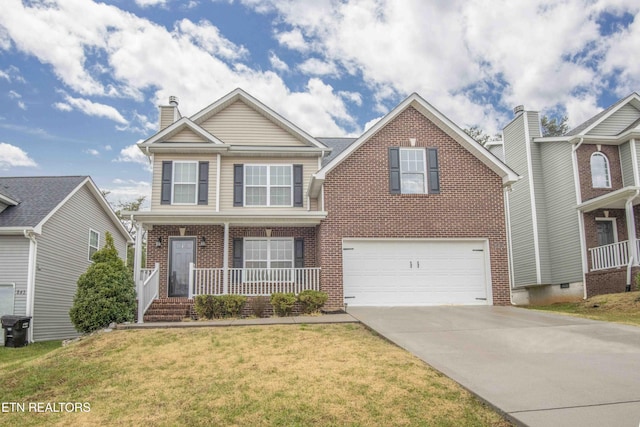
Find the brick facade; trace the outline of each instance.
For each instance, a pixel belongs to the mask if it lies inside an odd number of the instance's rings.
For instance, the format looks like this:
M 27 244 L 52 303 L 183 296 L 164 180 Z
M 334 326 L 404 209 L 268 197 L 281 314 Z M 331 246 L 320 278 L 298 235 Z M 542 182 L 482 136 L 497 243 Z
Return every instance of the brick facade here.
M 606 155 L 609 161 L 611 180 L 611 188 L 593 188 L 592 183 L 590 160 L 593 153 L 598 151 L 596 145 L 590 144 L 583 144 L 577 151 L 577 160 L 581 190 L 582 200 L 586 201 L 619 189 L 623 187 L 621 163 L 620 162 L 619 150 L 617 146 L 605 145 L 601 145 L 601 152 Z
M 627 277 L 627 268 L 618 268 L 620 269 L 615 269 L 592 272 L 585 274 L 586 282 L 587 298 L 597 295 L 615 293 L 625 292 Z M 638 289 L 635 282 L 636 275 L 640 273 L 640 267 L 633 267 L 632 269 L 631 290 L 637 290 Z
M 223 268 L 224 229 L 221 225 L 186 225 L 184 237 L 196 238 L 196 266 L 203 268 Z M 170 238 L 180 236 L 180 225 L 156 225 L 148 232 L 147 259 L 147 268 L 152 268 L 156 262 L 160 264 L 160 298 L 168 298 L 168 280 L 169 246 Z M 316 227 L 269 227 L 272 231 L 272 237 L 304 238 L 304 247 L 305 267 L 316 267 Z M 265 227 L 229 227 L 229 267 L 232 267 L 232 261 L 233 239 L 241 237 L 266 237 Z M 206 246 L 200 246 L 200 241 L 204 235 L 206 242 Z M 157 248 L 156 243 L 160 236 L 162 240 L 161 246 Z
M 325 205 L 328 215 L 318 228 L 318 257 L 322 271 L 322 289 L 330 294 L 327 306 L 339 307 L 343 306 L 342 260 L 342 239 L 351 237 L 402 238 L 489 238 L 493 300 L 496 305 L 510 304 L 509 281 L 503 193 L 501 178 L 414 108 L 409 107 L 387 124 L 327 175 L 324 185 Z M 434 147 L 439 149 L 440 179 L 441 194 L 389 194 L 388 147 L 410 147 L 410 138 L 415 138 L 417 147 Z

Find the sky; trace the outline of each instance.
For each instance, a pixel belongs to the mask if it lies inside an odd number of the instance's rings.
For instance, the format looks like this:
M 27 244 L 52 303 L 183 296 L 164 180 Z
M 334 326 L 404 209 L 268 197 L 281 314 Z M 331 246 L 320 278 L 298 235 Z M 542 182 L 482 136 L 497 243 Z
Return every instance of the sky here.
M 0 19 L 0 176 L 89 175 L 115 205 L 150 195 L 151 170 L 148 161 L 135 145 L 158 131 L 158 105 L 167 104 L 169 96 L 178 96 L 180 113 L 189 117 L 239 86 L 312 135 L 320 137 L 358 136 L 414 91 L 464 129 L 476 125 L 490 135 L 500 131 L 510 120 L 516 104 L 552 117 L 567 115 L 572 128 L 631 92 L 640 91 L 640 62 L 631 54 L 640 51 L 640 2 L 634 0 L 113 0 L 101 2 L 86 0 L 2 0 Z

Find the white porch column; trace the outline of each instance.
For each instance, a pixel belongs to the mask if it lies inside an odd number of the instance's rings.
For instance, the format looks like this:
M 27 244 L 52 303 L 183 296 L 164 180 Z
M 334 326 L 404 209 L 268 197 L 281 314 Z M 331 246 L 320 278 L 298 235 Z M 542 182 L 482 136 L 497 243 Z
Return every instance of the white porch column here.
M 224 226 L 223 253 L 223 293 L 228 295 L 229 264 L 229 260 L 228 262 L 229 254 L 229 223 L 225 221 Z
M 625 203 L 626 223 L 627 227 L 629 250 L 629 254 L 633 259 L 633 263 L 634 265 L 638 264 L 638 260 L 636 231 L 636 227 L 633 209 L 633 203 L 632 205 L 633 198 L 629 198 Z
M 138 301 L 138 318 L 137 323 L 143 323 L 144 307 L 144 298 L 143 283 L 140 277 L 141 273 L 142 245 L 144 229 L 143 228 L 142 223 L 136 223 L 136 233 L 134 245 L 134 284 L 135 282 Z

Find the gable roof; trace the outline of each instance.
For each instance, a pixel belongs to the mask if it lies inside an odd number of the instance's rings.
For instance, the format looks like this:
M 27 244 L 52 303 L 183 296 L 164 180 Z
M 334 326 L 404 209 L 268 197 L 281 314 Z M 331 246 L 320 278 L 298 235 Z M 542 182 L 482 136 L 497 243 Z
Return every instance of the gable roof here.
M 0 233 L 11 231 L 21 231 L 21 229 L 28 229 L 40 234 L 43 225 L 61 206 L 81 188 L 86 185 L 96 198 L 103 209 L 109 216 L 116 226 L 127 240 L 131 240 L 130 236 L 90 177 L 86 176 L 60 176 L 56 177 L 0 177 L 0 191 L 5 194 L 9 194 L 18 203 L 0 212 Z
M 335 137 L 331 138 L 325 137 L 316 137 L 316 139 L 327 146 L 333 150 L 322 159 L 322 167 L 328 163 L 336 157 L 353 143 L 357 140 L 357 138 L 351 137 Z
M 194 144 L 205 144 L 209 143 L 223 147 L 227 147 L 224 143 L 188 118 L 183 117 L 141 143 L 137 145 L 142 148 L 146 148 L 159 141 L 163 141 L 172 137 L 187 129 L 202 137 L 206 141 Z M 181 144 L 186 145 L 189 143 L 178 143 Z
M 602 111 L 566 133 L 564 136 L 573 136 L 586 134 L 604 121 L 625 105 L 632 101 L 634 101 L 640 105 L 640 94 L 634 92 L 629 95 L 621 99 L 606 109 Z
M 435 124 L 439 128 L 472 154 L 502 178 L 504 187 L 516 182 L 519 178 L 518 174 L 480 144 L 468 135 L 464 131 L 417 94 L 413 93 L 374 125 L 361 136 L 323 166 L 313 177 L 310 187 L 310 193 L 315 194 L 319 189 L 327 174 L 347 158 L 381 129 L 394 119 L 401 113 L 410 107 L 414 108 Z
M 309 146 L 327 150 L 327 147 L 307 133 L 279 114 L 240 88 L 238 88 L 221 98 L 189 118 L 195 123 L 200 125 L 212 116 L 238 101 L 242 102 L 269 120 Z

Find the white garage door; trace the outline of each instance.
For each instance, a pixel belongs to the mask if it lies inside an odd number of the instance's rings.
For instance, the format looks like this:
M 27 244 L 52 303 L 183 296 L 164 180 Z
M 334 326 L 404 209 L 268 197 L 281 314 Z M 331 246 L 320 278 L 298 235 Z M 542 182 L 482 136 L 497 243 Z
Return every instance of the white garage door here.
M 491 304 L 490 285 L 486 275 L 488 253 L 486 253 L 484 241 L 433 240 L 343 240 L 343 278 L 345 302 L 353 306 L 405 306 L 454 304 L 465 305 L 482 305 Z

